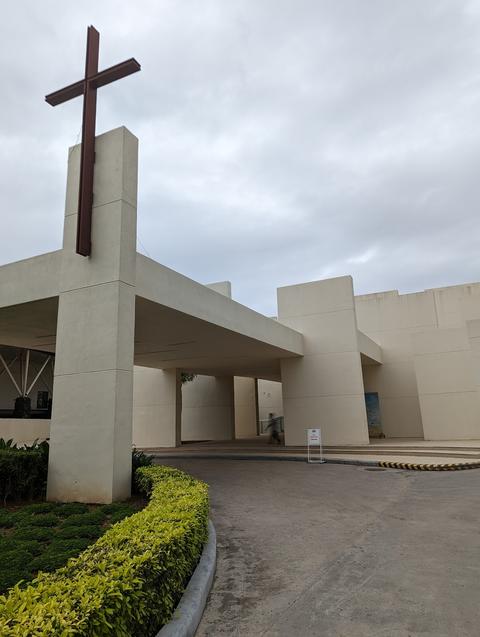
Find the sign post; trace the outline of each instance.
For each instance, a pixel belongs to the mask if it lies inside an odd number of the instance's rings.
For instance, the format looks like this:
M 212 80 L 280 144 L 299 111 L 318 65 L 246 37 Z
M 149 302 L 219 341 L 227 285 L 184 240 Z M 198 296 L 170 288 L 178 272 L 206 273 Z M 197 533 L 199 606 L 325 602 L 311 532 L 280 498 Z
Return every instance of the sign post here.
M 322 449 L 321 432 L 320 428 L 312 428 L 307 430 L 307 463 L 324 463 L 325 461 L 323 457 Z M 312 447 L 314 450 L 318 449 L 318 454 L 315 452 L 312 453 Z

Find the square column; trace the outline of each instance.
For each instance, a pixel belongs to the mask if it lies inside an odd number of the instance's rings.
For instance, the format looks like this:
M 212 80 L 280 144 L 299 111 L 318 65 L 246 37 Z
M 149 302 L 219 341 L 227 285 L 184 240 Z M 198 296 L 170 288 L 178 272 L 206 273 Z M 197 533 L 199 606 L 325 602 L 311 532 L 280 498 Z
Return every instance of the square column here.
M 65 218 L 58 315 L 47 496 L 49 500 L 107 503 L 130 496 L 131 465 L 136 262 L 136 222 L 138 141 L 129 131 L 122 127 L 97 137 L 92 224 L 92 255 L 87 258 L 75 254 L 80 156 L 80 145 L 71 149 L 69 156 Z
M 192 381 L 184 384 L 182 390 L 183 395 L 182 412 L 182 440 L 186 441 L 197 440 L 235 440 L 234 380 L 232 376 L 215 377 L 199 375 Z
M 164 370 L 135 366 L 134 371 L 133 433 L 133 441 L 136 446 L 142 448 L 177 447 L 181 445 L 182 388 L 180 371 L 175 369 Z
M 304 357 L 281 360 L 281 368 L 285 437 L 285 445 L 306 445 L 306 429 L 321 427 L 323 444 L 364 444 L 369 442 L 360 351 L 355 310 L 352 278 L 348 276 L 315 282 L 278 288 L 278 316 L 280 322 L 302 333 L 304 337 Z
M 257 436 L 258 426 L 258 386 L 257 379 L 242 377 L 234 377 L 234 396 L 235 418 L 235 438 L 251 438 Z

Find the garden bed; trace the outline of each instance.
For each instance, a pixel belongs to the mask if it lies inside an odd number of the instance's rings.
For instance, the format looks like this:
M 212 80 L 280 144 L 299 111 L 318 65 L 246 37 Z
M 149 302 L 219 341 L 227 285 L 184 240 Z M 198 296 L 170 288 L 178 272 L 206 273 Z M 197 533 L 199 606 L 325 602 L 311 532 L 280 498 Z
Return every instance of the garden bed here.
M 42 502 L 8 509 L 0 509 L 0 593 L 4 593 L 11 587 L 20 582 L 23 587 L 41 571 L 50 572 L 66 564 L 69 558 L 77 556 L 104 533 L 115 523 L 136 512 L 144 505 L 145 501 L 139 500 L 128 502 L 102 506 L 89 506 L 78 503 L 59 504 Z
M 169 620 L 199 559 L 208 534 L 208 486 L 178 470 L 166 467 L 143 467 L 136 472 L 138 485 L 149 498 L 149 503 L 142 511 L 130 516 L 108 529 L 100 538 L 77 557 L 69 559 L 66 565 L 50 573 L 42 573 L 24 588 L 16 586 L 5 596 L 0 597 L 0 633 L 2 637 L 31 635 L 46 636 L 74 635 L 86 637 L 118 636 L 153 636 Z

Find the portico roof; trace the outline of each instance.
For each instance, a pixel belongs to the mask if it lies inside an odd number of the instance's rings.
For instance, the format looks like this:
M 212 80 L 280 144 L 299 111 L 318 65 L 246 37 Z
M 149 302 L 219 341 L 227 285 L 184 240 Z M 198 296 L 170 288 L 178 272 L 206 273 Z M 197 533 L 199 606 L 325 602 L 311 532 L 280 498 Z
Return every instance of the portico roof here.
M 136 309 L 135 314 L 135 364 L 159 368 L 180 368 L 199 373 L 216 375 L 229 374 L 280 380 L 280 359 L 303 355 L 303 338 L 300 333 L 164 266 L 137 253 Z M 0 267 L 0 343 L 48 351 L 55 351 L 58 300 L 60 285 L 61 251 L 56 251 Z

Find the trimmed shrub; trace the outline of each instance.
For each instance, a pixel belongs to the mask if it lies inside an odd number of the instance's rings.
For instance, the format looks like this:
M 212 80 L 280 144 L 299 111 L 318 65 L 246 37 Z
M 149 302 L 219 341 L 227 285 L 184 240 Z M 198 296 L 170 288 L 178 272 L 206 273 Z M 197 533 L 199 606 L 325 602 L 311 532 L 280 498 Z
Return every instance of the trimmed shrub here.
M 30 562 L 32 558 L 32 554 L 28 551 L 23 548 L 15 548 L 8 551 L 2 552 L 2 566 L 5 568 L 14 568 L 20 566 L 22 567 Z
M 153 456 L 145 454 L 143 451 L 139 451 L 134 447 L 132 451 L 132 477 L 131 486 L 132 494 L 139 493 L 139 489 L 137 485 L 136 480 L 137 470 L 142 467 L 152 466 L 153 460 Z
M 81 514 L 90 512 L 87 505 L 82 503 L 70 502 L 72 503 L 65 503 L 57 506 L 55 513 L 57 516 L 64 517 Z
M 48 548 L 48 552 L 57 553 L 78 553 L 86 548 L 86 547 L 92 543 L 86 538 L 68 538 L 70 539 L 56 537 L 51 543 Z
M 0 550 L 2 558 L 0 561 L 0 569 L 3 565 L 3 555 L 11 551 L 21 550 L 26 552 L 32 555 L 36 555 L 41 552 L 42 548 L 41 544 L 34 540 L 18 540 L 15 538 L 6 537 L 8 538 L 0 538 Z
M 44 527 L 53 527 L 58 525 L 59 521 L 56 515 L 52 513 L 48 513 L 44 514 L 30 514 L 22 515 L 18 521 L 18 527 L 29 527 L 33 526 Z
M 118 502 L 102 506 L 101 509 L 103 513 L 110 516 L 110 515 L 125 511 L 129 514 L 135 512 L 134 508 L 130 504 L 121 502 Z
M 152 635 L 169 620 L 189 578 L 196 565 L 207 537 L 208 507 L 208 486 L 176 469 L 152 466 L 139 469 L 137 483 L 142 490 L 150 495 L 150 502 L 146 508 L 115 525 L 77 558 L 70 559 L 65 566 L 50 574 L 42 573 L 26 588 L 15 586 L 7 596 L 0 597 L 0 633 L 3 637 L 31 635 L 58 636 L 62 635 L 136 637 Z
M 0 509 L 0 527 L 3 528 L 9 528 L 13 526 L 14 522 L 12 514 L 4 509 Z
M 13 532 L 11 538 L 15 540 L 29 540 L 43 542 L 48 541 L 53 538 L 54 530 L 50 527 L 41 527 L 37 526 L 32 528 L 28 527 L 20 527 Z
M 111 515 L 110 519 L 109 520 L 112 525 L 117 523 L 121 521 L 134 513 L 134 510 L 126 511 L 128 510 L 121 510 Z
M 96 509 L 96 510 L 81 514 L 69 516 L 62 524 L 64 526 L 68 525 L 69 526 L 83 526 L 93 524 L 100 524 L 106 519 L 106 515 L 101 508 Z
M 7 441 L 0 438 L 0 502 L 6 503 L 8 499 L 19 500 L 26 500 L 44 496 L 46 492 L 46 486 L 48 466 L 49 444 L 45 441 L 41 443 L 36 442 L 32 445 L 19 448 L 11 439 Z M 152 465 L 153 458 L 140 451 L 132 449 L 132 491 L 137 493 L 137 487 L 134 479 L 135 473 L 138 468 Z M 76 513 L 81 513 L 85 510 L 80 508 Z
M 27 514 L 34 514 L 32 515 L 54 512 L 58 506 L 56 503 L 50 502 L 42 502 L 40 503 L 35 503 L 22 508 L 22 513 Z
M 48 461 L 46 463 L 44 454 L 36 450 L 24 450 L 13 448 L 0 449 L 0 499 L 5 503 L 9 498 L 17 500 L 26 499 L 43 496 L 45 492 L 47 475 Z
M 125 503 L 112 503 L 114 504 L 102 506 L 102 511 L 109 514 L 109 521 L 112 525 L 122 520 L 126 517 L 136 512 L 136 509 L 130 505 Z
M 3 567 L 2 568 L 0 564 L 0 589 L 5 590 L 10 588 L 16 585 L 20 588 L 23 584 L 23 580 L 29 580 L 31 576 L 28 568 L 14 567 L 16 568 Z
M 61 552 L 54 552 L 48 551 L 40 555 L 32 560 L 30 567 L 32 571 L 50 572 L 55 571 L 66 564 L 73 555 L 78 554 L 78 549 L 77 551 Z M 49 633 L 39 633 L 47 635 Z
M 57 532 L 55 537 L 63 539 L 78 538 L 90 538 L 95 539 L 101 536 L 103 532 L 102 526 L 97 525 L 86 525 L 82 526 L 62 526 Z

